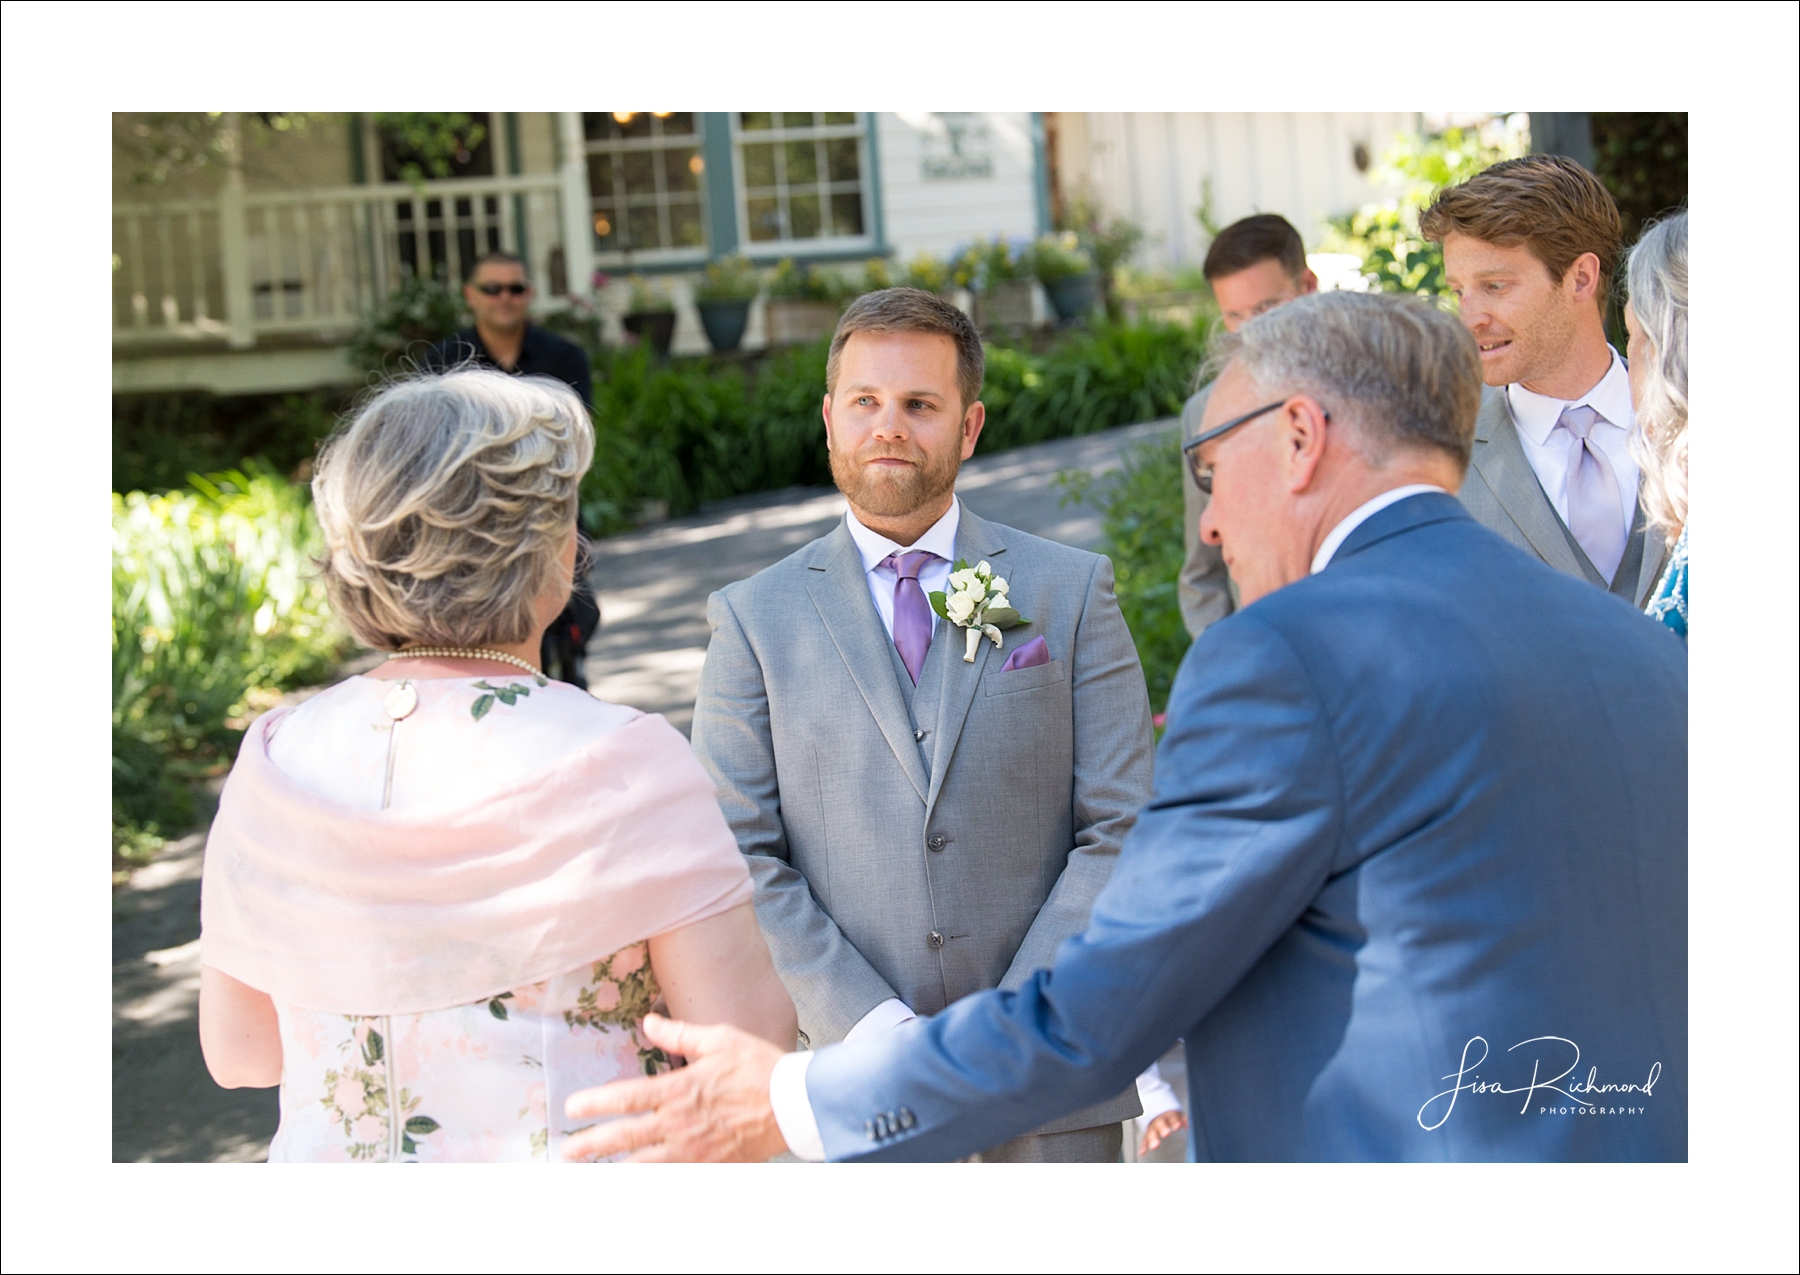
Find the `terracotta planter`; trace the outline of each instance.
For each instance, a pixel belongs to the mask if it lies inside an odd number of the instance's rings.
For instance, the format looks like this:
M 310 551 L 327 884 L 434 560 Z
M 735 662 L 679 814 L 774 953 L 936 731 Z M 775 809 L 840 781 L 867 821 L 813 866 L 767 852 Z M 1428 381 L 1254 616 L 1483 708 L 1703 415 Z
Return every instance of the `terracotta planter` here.
M 664 311 L 632 312 L 624 316 L 623 327 L 650 345 L 658 358 L 667 358 L 671 347 L 676 318 L 675 311 Z
M 714 352 L 725 353 L 737 350 L 741 344 L 747 325 L 751 301 L 747 300 L 714 300 L 697 302 L 696 307 L 709 342 Z
M 799 344 L 812 341 L 835 331 L 839 316 L 838 307 L 828 302 L 788 298 L 771 298 L 766 305 L 766 320 L 769 343 L 773 345 Z
M 976 297 L 976 324 L 982 331 L 1009 330 L 1023 331 L 1030 326 L 1032 314 L 1031 299 L 1032 280 L 1004 280 L 994 284 Z

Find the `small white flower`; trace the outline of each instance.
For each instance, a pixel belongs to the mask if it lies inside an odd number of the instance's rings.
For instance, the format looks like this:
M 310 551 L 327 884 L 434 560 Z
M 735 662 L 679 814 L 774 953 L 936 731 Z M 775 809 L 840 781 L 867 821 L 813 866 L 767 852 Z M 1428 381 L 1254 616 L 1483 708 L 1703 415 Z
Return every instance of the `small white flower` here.
M 966 568 L 959 571 L 952 572 L 949 578 L 952 585 L 958 589 L 962 589 L 979 587 L 979 581 L 975 569 Z
M 1003 595 L 1007 592 L 1009 587 L 1007 581 L 1001 577 L 996 577 L 989 582 L 989 587 L 992 592 Z
M 983 559 L 975 568 L 975 572 L 980 576 L 984 578 L 991 578 L 993 573 L 990 563 Z
M 977 601 L 968 592 L 958 592 L 946 600 L 946 610 L 949 619 L 958 624 L 966 624 L 977 609 Z

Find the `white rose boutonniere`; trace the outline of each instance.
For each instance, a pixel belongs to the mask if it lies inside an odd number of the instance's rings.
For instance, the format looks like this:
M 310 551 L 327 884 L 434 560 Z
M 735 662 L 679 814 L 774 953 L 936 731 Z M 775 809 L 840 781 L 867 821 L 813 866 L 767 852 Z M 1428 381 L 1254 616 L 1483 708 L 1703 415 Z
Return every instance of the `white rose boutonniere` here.
M 1008 583 L 1004 578 L 995 576 L 989 563 L 984 560 L 972 567 L 959 558 L 950 574 L 948 591 L 934 591 L 929 596 L 930 604 L 938 616 L 966 630 L 965 662 L 973 663 L 981 638 L 985 635 L 997 649 L 1003 646 L 1002 630 L 1031 622 L 1012 607 L 1008 599 Z

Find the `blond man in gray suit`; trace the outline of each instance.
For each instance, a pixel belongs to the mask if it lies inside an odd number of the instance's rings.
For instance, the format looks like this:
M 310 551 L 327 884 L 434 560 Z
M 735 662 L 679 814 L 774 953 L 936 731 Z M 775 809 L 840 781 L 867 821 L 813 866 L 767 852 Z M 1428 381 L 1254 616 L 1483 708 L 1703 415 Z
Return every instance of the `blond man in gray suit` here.
M 758 918 L 798 1013 L 803 1045 L 814 1047 L 885 1031 L 982 989 L 1018 987 L 1083 927 L 1150 786 L 1152 736 L 1144 675 L 1115 598 L 1109 561 L 984 520 L 959 502 L 953 483 L 983 429 L 981 343 L 967 316 L 935 296 L 912 288 L 864 295 L 846 311 L 831 344 L 823 413 L 834 478 L 850 506 L 841 525 L 774 566 L 711 596 L 711 631 L 692 739 L 751 867 Z M 1141 1111 L 1133 1090 L 981 1153 L 982 1161 L 1117 1161 L 1123 1122 Z M 1022 622 L 975 638 L 930 605 L 958 562 L 988 563 Z
M 1421 218 L 1421 232 L 1443 246 L 1446 281 L 1459 301 L 1462 320 L 1478 343 L 1485 385 L 1469 472 L 1458 496 L 1478 521 L 1558 570 L 1607 590 L 1641 610 L 1658 578 L 1668 549 L 1660 531 L 1648 522 L 1639 497 L 1640 473 L 1629 443 L 1636 426 L 1626 363 L 1606 339 L 1602 314 L 1621 247 L 1621 220 L 1615 201 L 1598 178 L 1567 157 L 1536 155 L 1503 162 L 1442 193 Z

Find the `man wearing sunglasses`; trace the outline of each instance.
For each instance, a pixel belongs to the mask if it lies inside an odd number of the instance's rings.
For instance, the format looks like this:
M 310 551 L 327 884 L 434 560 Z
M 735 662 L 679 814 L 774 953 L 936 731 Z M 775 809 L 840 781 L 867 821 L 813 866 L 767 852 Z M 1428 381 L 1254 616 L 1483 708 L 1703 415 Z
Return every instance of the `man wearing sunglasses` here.
M 587 354 L 579 345 L 530 323 L 529 310 L 534 293 L 521 257 L 495 250 L 478 259 L 462 295 L 475 323 L 434 346 L 422 361 L 425 370 L 438 371 L 469 363 L 495 368 L 514 375 L 543 375 L 562 381 L 573 389 L 591 411 L 593 396 L 591 366 Z M 546 630 L 540 657 L 541 667 L 553 678 L 586 689 L 585 648 L 600 623 L 600 611 L 586 580 L 585 568 L 577 568 L 576 588 L 563 612 Z
M 882 1035 L 793 1054 L 733 1028 L 645 1019 L 644 1034 L 688 1067 L 571 1095 L 569 1118 L 648 1113 L 594 1126 L 569 1141 L 576 1156 L 635 1149 L 643 1159 L 760 1159 L 811 1138 L 829 1160 L 947 1160 L 1017 1134 L 1068 1106 L 1113 1094 L 1179 1036 L 1185 1041 L 1195 1160 L 1682 1161 L 1687 1158 L 1686 650 L 1672 632 L 1504 541 L 1455 500 L 1472 451 L 1482 380 L 1477 344 L 1454 317 L 1413 297 L 1335 292 L 1295 300 L 1233 334 L 1191 457 L 1211 498 L 1199 526 L 1241 583 L 1243 607 L 1195 640 L 1175 681 L 1151 794 L 1079 932 L 1016 989 L 979 991 Z
M 1317 276 L 1307 267 L 1302 237 L 1286 219 L 1276 214 L 1259 214 L 1239 220 L 1223 229 L 1209 247 L 1202 269 L 1218 303 L 1223 327 L 1232 334 L 1256 316 L 1318 290 Z M 1218 548 L 1203 541 L 1198 534 L 1199 521 L 1206 504 L 1206 494 L 1184 475 L 1184 525 L 1186 557 L 1178 579 L 1178 599 L 1183 621 L 1191 635 L 1197 637 L 1208 625 L 1232 613 L 1235 607 L 1228 574 Z M 1183 440 L 1191 440 L 1200 429 L 1212 386 L 1201 387 L 1185 404 L 1181 419 Z
M 529 313 L 534 293 L 522 259 L 510 253 L 493 251 L 480 258 L 463 289 L 463 299 L 474 319 L 474 325 L 437 344 L 424 361 L 430 370 L 439 370 L 469 361 L 519 375 L 548 375 L 569 385 L 591 410 L 593 395 L 590 362 L 581 346 L 531 323 Z

